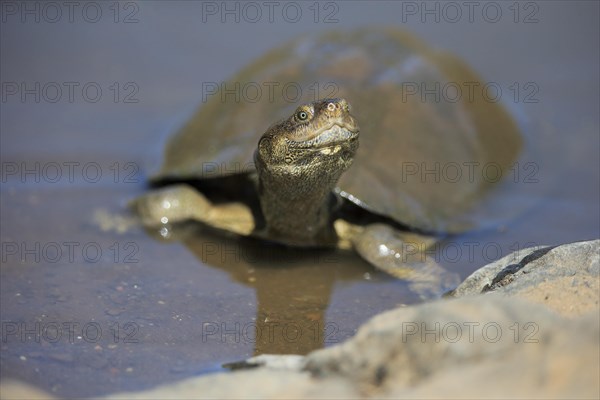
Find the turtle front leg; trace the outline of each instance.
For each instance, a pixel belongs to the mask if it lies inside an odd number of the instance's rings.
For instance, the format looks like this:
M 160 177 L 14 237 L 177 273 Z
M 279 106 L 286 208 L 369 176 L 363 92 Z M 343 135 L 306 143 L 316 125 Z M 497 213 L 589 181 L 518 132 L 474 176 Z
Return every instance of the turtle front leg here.
M 461 282 L 458 274 L 446 270 L 424 251 L 437 243 L 435 238 L 397 230 L 385 224 L 377 223 L 364 226 L 353 225 L 343 220 L 336 220 L 334 226 L 339 237 L 341 247 L 352 247 L 363 258 L 377 268 L 395 277 L 408 281 L 411 289 L 424 299 L 439 297 L 444 293 L 456 287 Z
M 144 226 L 151 228 L 160 227 L 166 224 L 174 224 L 190 220 L 198 221 L 214 228 L 233 232 L 237 234 L 247 236 L 254 230 L 255 222 L 251 210 L 244 204 L 235 202 L 216 205 L 211 202 L 201 193 L 189 185 L 180 184 L 152 191 L 137 198 L 130 203 L 130 207 L 139 215 Z

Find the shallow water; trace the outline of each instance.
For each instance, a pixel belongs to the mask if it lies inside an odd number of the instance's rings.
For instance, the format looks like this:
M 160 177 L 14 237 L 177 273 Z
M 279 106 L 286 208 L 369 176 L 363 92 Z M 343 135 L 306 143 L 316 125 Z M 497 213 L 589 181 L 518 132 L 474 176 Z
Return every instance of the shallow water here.
M 436 250 L 441 264 L 464 277 L 477 268 L 522 247 L 598 238 L 600 221 L 598 91 L 598 4 L 585 2 L 540 2 L 537 24 L 515 24 L 510 16 L 495 24 L 485 22 L 423 23 L 409 16 L 405 24 L 397 4 L 380 2 L 365 16 L 363 2 L 339 3 L 338 24 L 316 24 L 309 18 L 293 24 L 280 20 L 273 23 L 222 23 L 212 17 L 203 23 L 201 3 L 184 2 L 171 9 L 161 2 L 139 4 L 136 24 L 115 23 L 107 5 L 99 23 L 59 21 L 53 24 L 8 18 L 1 26 L 2 82 L 35 83 L 94 82 L 102 88 L 102 96 L 95 104 L 76 90 L 73 103 L 65 98 L 55 103 L 27 94 L 23 102 L 19 94 L 2 99 L 1 137 L 2 177 L 0 193 L 2 257 L 0 271 L 2 337 L 0 357 L 0 377 L 20 379 L 63 396 L 79 397 L 143 388 L 221 369 L 221 364 L 263 353 L 303 353 L 347 339 L 370 316 L 395 306 L 421 301 L 404 283 L 378 272 L 353 254 L 340 251 L 295 251 L 249 240 L 225 237 L 191 226 L 185 241 L 163 242 L 135 225 L 123 234 L 113 216 L 123 215 L 126 202 L 145 190 L 145 178 L 157 168 L 164 139 L 188 117 L 202 99 L 202 82 L 221 82 L 253 58 L 301 32 L 383 23 L 405 26 L 432 44 L 458 53 L 489 82 L 497 82 L 509 95 L 501 99 L 519 122 L 529 146 L 503 190 L 496 192 L 488 205 L 499 217 L 494 226 L 445 240 Z M 538 85 L 537 103 L 516 102 L 509 88 L 514 83 Z M 123 103 L 128 94 L 139 102 Z M 101 227 L 108 218 L 113 225 Z

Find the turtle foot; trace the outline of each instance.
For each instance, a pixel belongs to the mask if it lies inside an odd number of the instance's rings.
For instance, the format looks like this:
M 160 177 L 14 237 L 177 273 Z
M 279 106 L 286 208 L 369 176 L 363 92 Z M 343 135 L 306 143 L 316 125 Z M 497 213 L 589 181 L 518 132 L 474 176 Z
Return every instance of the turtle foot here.
M 426 250 L 435 243 L 435 238 L 396 230 L 389 226 L 382 224 L 373 224 L 365 227 L 357 235 L 352 238 L 352 242 L 355 249 L 362 257 L 377 268 L 395 277 L 408 281 L 409 287 L 423 299 L 430 299 L 440 297 L 449 290 L 454 289 L 460 282 L 459 274 L 448 271 L 436 262 L 430 255 L 426 254 Z

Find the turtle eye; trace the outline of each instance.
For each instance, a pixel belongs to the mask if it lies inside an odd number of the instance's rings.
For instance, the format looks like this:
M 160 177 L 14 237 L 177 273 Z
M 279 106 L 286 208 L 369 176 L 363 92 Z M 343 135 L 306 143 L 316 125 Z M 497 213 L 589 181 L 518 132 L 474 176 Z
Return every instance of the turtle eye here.
M 296 115 L 298 120 L 303 121 L 307 120 L 309 115 L 308 114 L 306 111 L 302 111 L 302 110 L 298 112 L 297 113 Z

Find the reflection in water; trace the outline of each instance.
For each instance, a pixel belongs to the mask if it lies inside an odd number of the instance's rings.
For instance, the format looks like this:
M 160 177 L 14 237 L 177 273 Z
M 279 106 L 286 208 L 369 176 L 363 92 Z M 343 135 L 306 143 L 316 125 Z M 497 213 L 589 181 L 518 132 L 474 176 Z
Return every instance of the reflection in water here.
M 335 323 L 326 321 L 325 316 L 334 284 L 339 281 L 359 280 L 376 272 L 371 266 L 351 252 L 336 250 L 323 250 L 290 248 L 275 244 L 249 238 L 227 237 L 212 241 L 207 239 L 206 234 L 198 235 L 203 230 L 199 225 L 190 224 L 175 230 L 170 229 L 172 239 L 180 239 L 202 264 L 218 268 L 229 273 L 232 279 L 256 290 L 257 306 L 255 323 L 240 327 L 241 334 L 255 343 L 254 354 L 306 354 L 313 350 L 321 348 L 327 343 L 327 339 L 336 335 L 339 328 Z
M 158 231 L 150 235 L 137 225 L 119 233 L 129 217 L 122 213 L 127 199 L 140 195 L 141 187 L 128 192 L 122 189 L 77 187 L 66 190 L 11 188 L 0 190 L 0 206 L 12 211 L 2 214 L 0 233 L 3 243 L 29 249 L 39 248 L 41 253 L 4 252 L 0 265 L 0 298 L 3 339 L 0 343 L 0 374 L 5 378 L 28 382 L 62 397 L 77 398 L 102 395 L 113 391 L 136 390 L 220 370 L 223 363 L 245 359 L 259 353 L 302 353 L 347 339 L 370 316 L 401 303 L 406 304 L 417 301 L 405 285 L 375 270 L 353 253 L 288 249 L 268 243 L 219 234 L 192 224 L 170 231 L 173 242 L 167 244 Z M 80 250 L 88 243 L 102 250 L 102 255 L 93 260 Z M 73 260 L 64 244 L 78 242 Z M 41 250 L 63 248 L 62 257 Z M 207 326 L 222 330 L 216 334 L 208 336 Z M 72 326 L 77 330 L 72 335 L 63 328 Z

